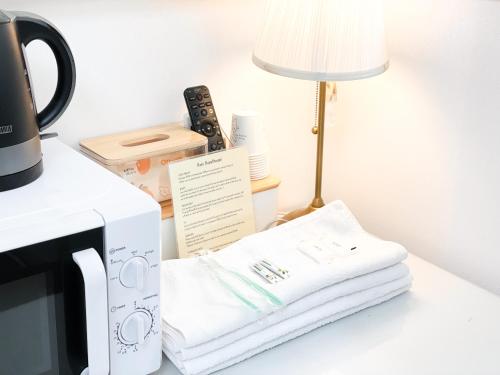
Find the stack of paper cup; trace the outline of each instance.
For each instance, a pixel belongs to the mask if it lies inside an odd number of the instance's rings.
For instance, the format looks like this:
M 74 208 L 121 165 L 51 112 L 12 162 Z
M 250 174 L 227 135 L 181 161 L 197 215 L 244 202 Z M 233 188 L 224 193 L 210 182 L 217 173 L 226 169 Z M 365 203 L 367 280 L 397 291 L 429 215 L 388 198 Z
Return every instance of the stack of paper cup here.
M 269 148 L 265 131 L 258 114 L 254 111 L 239 111 L 232 114 L 232 119 L 231 142 L 234 147 L 245 147 L 249 155 L 249 160 L 250 176 L 252 180 L 257 180 L 265 178 L 270 175 L 269 154 Z

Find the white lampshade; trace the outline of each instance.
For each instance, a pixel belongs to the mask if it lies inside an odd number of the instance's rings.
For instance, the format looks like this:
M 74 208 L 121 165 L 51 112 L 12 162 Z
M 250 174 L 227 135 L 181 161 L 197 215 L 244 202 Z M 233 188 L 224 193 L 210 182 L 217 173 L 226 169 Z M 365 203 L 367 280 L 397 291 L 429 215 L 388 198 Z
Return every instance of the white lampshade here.
M 265 18 L 254 49 L 253 60 L 256 65 L 269 72 L 288 77 L 319 81 L 340 81 L 367 78 L 384 72 L 389 66 L 385 42 L 383 5 L 381 0 L 268 0 Z

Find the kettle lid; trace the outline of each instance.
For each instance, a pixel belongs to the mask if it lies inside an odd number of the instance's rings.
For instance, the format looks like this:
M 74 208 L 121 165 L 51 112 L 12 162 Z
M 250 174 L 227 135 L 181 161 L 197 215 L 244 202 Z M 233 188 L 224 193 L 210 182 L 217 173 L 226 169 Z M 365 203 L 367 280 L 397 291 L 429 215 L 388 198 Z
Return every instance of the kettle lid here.
M 9 23 L 11 20 L 11 18 L 5 14 L 5 13 L 0 10 L 0 24 Z

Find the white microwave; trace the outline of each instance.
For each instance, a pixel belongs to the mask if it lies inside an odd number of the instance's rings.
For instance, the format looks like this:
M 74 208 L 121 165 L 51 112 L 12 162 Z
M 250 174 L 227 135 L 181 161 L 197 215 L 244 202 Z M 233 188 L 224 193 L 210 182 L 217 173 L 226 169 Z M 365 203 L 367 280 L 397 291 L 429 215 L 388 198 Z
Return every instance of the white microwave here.
M 44 157 L 44 173 L 38 180 L 26 186 L 0 194 L 0 374 L 19 375 L 106 375 L 143 375 L 156 371 L 161 364 L 160 288 L 160 207 L 151 197 L 54 139 L 49 139 L 42 142 Z

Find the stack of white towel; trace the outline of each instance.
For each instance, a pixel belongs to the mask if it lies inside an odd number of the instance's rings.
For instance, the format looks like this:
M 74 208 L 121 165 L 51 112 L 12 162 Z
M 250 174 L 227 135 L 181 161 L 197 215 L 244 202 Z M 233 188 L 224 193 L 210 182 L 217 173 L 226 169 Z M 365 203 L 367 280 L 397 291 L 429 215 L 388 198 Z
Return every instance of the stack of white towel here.
M 211 373 L 239 362 L 268 349 L 353 313 L 388 300 L 410 289 L 411 279 L 407 266 L 401 263 L 407 256 L 406 249 L 395 243 L 381 240 L 365 232 L 345 205 L 341 201 L 336 201 L 313 213 L 273 229 L 250 236 L 214 254 L 198 258 L 165 261 L 162 265 L 162 309 L 163 351 L 183 374 L 199 375 Z M 288 271 L 289 277 L 271 285 L 252 271 L 250 265 L 265 259 Z

